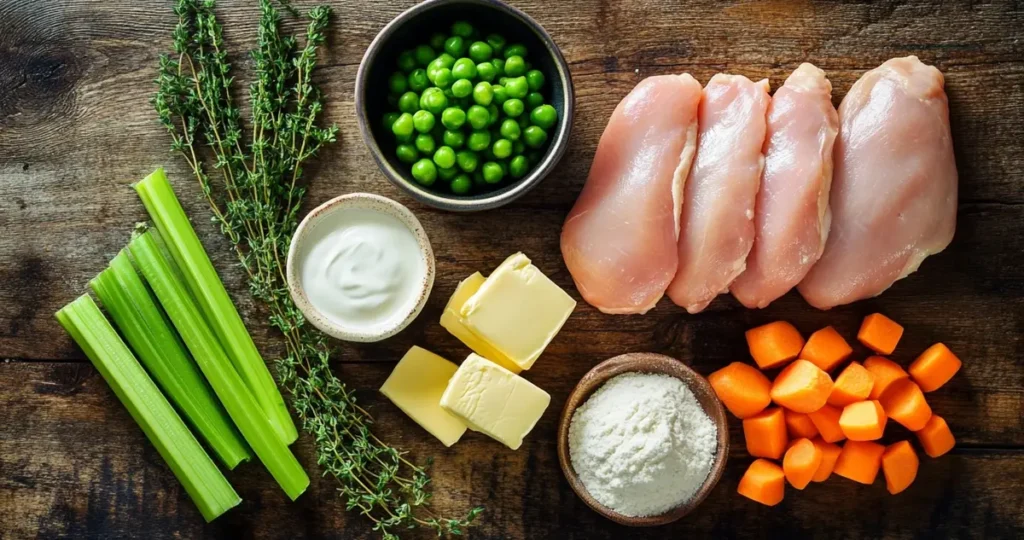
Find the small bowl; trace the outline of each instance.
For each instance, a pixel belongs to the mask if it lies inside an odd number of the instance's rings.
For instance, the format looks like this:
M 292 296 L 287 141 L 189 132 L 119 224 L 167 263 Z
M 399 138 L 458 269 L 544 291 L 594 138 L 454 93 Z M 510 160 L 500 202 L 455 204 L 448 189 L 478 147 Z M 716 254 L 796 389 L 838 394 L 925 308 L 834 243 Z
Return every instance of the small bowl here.
M 422 310 L 432 289 L 435 275 L 435 260 L 430 242 L 421 224 L 412 212 L 400 203 L 385 197 L 368 193 L 353 193 L 334 198 L 315 208 L 301 221 L 292 239 L 287 259 L 286 276 L 291 297 L 308 321 L 325 333 L 341 340 L 359 342 L 376 342 L 395 335 L 411 323 Z M 360 209 L 376 211 L 395 217 L 410 229 L 416 240 L 426 264 L 426 272 L 421 284 L 416 302 L 406 312 L 396 314 L 387 325 L 371 329 L 350 327 L 337 323 L 326 316 L 310 302 L 302 283 L 299 257 L 303 252 L 312 233 L 325 217 L 336 212 L 343 212 L 352 209 Z
M 573 118 L 574 98 L 572 82 L 568 65 L 550 36 L 537 22 L 521 11 L 498 0 L 427 0 L 403 12 L 382 29 L 367 49 L 357 72 L 355 98 L 359 126 L 363 139 L 381 170 L 391 183 L 404 190 L 420 202 L 442 210 L 468 212 L 492 209 L 509 203 L 528 192 L 550 173 L 567 149 Z M 549 142 L 543 158 L 525 177 L 492 192 L 463 196 L 431 190 L 420 185 L 412 178 L 407 165 L 398 161 L 394 151 L 396 145 L 390 132 L 386 131 L 380 120 L 390 108 L 387 102 L 387 78 L 397 69 L 395 62 L 401 51 L 427 41 L 432 31 L 448 28 L 456 20 L 467 20 L 476 26 L 501 32 L 510 42 L 522 42 L 529 50 L 529 59 L 546 77 L 545 95 L 558 114 L 559 122 L 549 133 Z
M 708 381 L 683 363 L 670 357 L 652 353 L 629 353 L 611 358 L 599 364 L 585 374 L 570 394 L 562 413 L 559 426 L 557 447 L 560 465 L 565 476 L 573 490 L 588 506 L 603 516 L 622 525 L 637 527 L 657 526 L 673 522 L 688 514 L 702 502 L 718 483 L 723 473 L 729 452 L 729 434 L 727 417 L 721 404 Z M 708 477 L 692 498 L 678 507 L 658 516 L 634 517 L 623 515 L 601 504 L 590 495 L 572 466 L 569 449 L 569 430 L 572 418 L 577 408 L 587 401 L 591 394 L 615 376 L 632 372 L 664 374 L 678 378 L 694 393 L 695 397 L 717 428 L 717 449 Z

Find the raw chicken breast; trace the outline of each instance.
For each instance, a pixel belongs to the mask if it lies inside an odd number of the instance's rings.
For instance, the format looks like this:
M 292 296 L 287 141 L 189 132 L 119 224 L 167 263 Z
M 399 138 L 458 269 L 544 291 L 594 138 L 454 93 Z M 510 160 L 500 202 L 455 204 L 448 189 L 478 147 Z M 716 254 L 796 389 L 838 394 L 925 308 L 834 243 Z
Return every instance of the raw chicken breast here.
M 701 98 L 701 85 L 688 74 L 650 77 L 640 82 L 617 106 L 601 138 L 585 186 L 565 222 L 561 237 L 561 249 L 566 264 L 583 298 L 605 313 L 643 313 L 652 308 L 663 295 L 677 268 L 677 243 L 683 186 L 696 148 L 698 106 Z
M 823 310 L 878 295 L 900 279 L 915 271 L 927 256 L 941 251 L 951 242 L 955 229 L 958 183 L 943 76 L 936 68 L 923 64 L 914 56 L 890 60 L 858 79 L 839 107 L 840 130 L 835 149 L 835 174 L 829 202 L 833 215 L 831 231 L 822 257 L 797 288 L 810 304 Z
M 747 308 L 763 308 L 798 284 L 821 256 L 829 230 L 831 218 L 828 204 L 833 165 L 833 148 L 838 130 L 838 116 L 831 100 L 831 85 L 823 71 L 805 62 L 796 69 L 772 97 L 767 116 L 767 138 L 764 145 L 765 163 L 755 209 L 755 241 L 746 261 L 746 270 L 730 285 L 730 291 Z
M 743 76 L 717 74 L 706 84 L 700 106 L 698 147 L 693 169 L 686 183 L 678 246 L 679 268 L 667 291 L 671 299 L 691 313 L 700 312 L 719 294 L 727 291 L 730 284 L 745 268 L 745 260 L 754 240 L 754 207 L 764 161 L 762 149 L 766 133 L 766 111 L 770 101 L 768 80 L 755 83 Z

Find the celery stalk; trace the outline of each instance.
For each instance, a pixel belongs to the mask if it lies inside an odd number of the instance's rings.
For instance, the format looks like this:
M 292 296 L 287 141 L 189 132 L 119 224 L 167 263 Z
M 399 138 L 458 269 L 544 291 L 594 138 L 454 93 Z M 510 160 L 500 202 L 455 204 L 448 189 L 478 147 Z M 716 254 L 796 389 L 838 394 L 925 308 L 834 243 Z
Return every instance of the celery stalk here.
M 288 496 L 294 501 L 308 487 L 309 479 L 288 447 L 279 437 L 238 373 L 183 283 L 177 280 L 171 265 L 162 253 L 151 231 L 134 236 L 128 247 L 134 263 L 143 275 L 216 394 L 247 442 Z
M 181 483 L 208 523 L 242 501 L 214 463 L 106 319 L 90 296 L 83 295 L 57 312 L 56 318 L 83 350 Z
M 132 265 L 127 252 L 123 250 L 111 262 L 109 266 L 90 282 L 90 286 L 139 359 L 165 394 L 199 435 L 229 469 L 234 469 L 240 462 L 249 460 L 252 456 L 241 435 L 216 397 L 163 312 Z
M 274 380 L 246 328 L 167 179 L 161 167 L 134 186 L 173 258 L 182 272 L 187 286 L 216 335 L 235 368 L 268 418 L 275 431 L 287 445 L 297 440 L 297 431 L 280 392 Z

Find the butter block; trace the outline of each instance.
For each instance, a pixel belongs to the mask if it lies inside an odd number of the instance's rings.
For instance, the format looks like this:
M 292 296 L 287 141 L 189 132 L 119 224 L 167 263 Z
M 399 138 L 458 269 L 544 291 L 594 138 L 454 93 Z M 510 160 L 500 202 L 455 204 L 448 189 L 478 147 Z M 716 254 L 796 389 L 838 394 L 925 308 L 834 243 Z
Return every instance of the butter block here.
M 457 366 L 443 358 L 415 345 L 404 355 L 380 389 L 381 393 L 387 397 L 400 409 L 418 424 L 449 447 L 459 440 L 468 426 L 458 418 L 441 407 L 440 401 L 450 380 L 457 371 Z
M 515 450 L 521 446 L 523 439 L 534 427 L 550 403 L 550 395 L 528 381 L 491 361 L 472 352 L 451 378 L 440 400 L 441 407 L 461 419 L 470 429 L 483 433 Z
M 508 369 L 514 373 L 519 373 L 522 369 L 510 359 L 487 342 L 473 334 L 461 321 L 461 310 L 466 301 L 479 290 L 485 279 L 480 272 L 477 272 L 460 282 L 441 315 L 440 324 L 462 342 L 476 353 Z
M 523 370 L 529 369 L 562 327 L 576 306 L 576 302 L 564 291 L 546 276 L 523 253 L 516 253 L 503 262 L 462 305 L 460 316 L 461 323 L 474 335 L 492 346 Z

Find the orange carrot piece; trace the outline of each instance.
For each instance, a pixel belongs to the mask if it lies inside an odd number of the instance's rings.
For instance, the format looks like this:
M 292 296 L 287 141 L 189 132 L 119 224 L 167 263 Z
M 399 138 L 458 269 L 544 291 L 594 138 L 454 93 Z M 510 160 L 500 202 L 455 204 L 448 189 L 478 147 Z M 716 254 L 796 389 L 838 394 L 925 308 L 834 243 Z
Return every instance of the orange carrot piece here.
M 904 379 L 892 383 L 879 400 L 887 416 L 912 431 L 917 431 L 923 429 L 932 415 L 932 411 L 925 398 L 923 393 L 918 385 L 909 379 Z
M 818 430 L 810 419 L 807 414 L 794 412 L 787 409 L 784 413 L 785 420 L 789 436 L 794 439 L 805 438 L 811 439 L 818 435 Z
M 873 483 L 881 465 L 882 456 L 885 450 L 883 445 L 868 441 L 847 441 L 843 447 L 834 467 L 834 472 L 838 475 L 860 483 L 869 485 Z
M 855 402 L 845 407 L 841 415 L 839 423 L 844 434 L 849 440 L 858 441 L 868 441 L 881 439 L 888 418 L 881 405 L 877 400 Z
M 796 412 L 809 413 L 820 409 L 826 402 L 833 389 L 833 382 L 829 375 L 812 363 L 806 360 L 798 359 L 788 366 L 776 377 L 771 389 L 771 397 L 774 402 Z
M 918 438 L 927 455 L 933 458 L 943 455 L 952 449 L 955 444 L 955 439 L 945 420 L 940 416 L 933 414 L 923 429 L 916 432 Z
M 802 490 L 809 484 L 821 463 L 823 453 L 808 438 L 801 438 L 793 443 L 786 452 L 783 461 L 783 471 L 788 481 L 794 488 Z
M 739 482 L 738 493 L 743 496 L 767 506 L 774 506 L 783 500 L 785 487 L 785 475 L 783 469 L 778 465 L 765 459 L 756 459 L 749 467 Z
M 845 339 L 832 327 L 828 326 L 815 332 L 809 337 L 800 354 L 800 358 L 810 361 L 824 371 L 828 372 L 832 370 L 849 357 L 853 353 L 852 349 Z
M 844 369 L 836 379 L 831 393 L 828 399 L 828 404 L 837 407 L 843 407 L 868 398 L 874 385 L 874 375 L 858 362 L 853 362 Z
M 824 441 L 831 443 L 839 442 L 846 438 L 839 423 L 842 411 L 829 405 L 824 405 L 820 410 L 808 414 L 809 417 Z
M 778 321 L 748 330 L 745 334 L 750 353 L 760 369 L 769 369 L 780 366 L 796 358 L 804 346 L 804 339 L 793 325 L 784 321 Z
M 743 428 L 747 451 L 751 456 L 775 459 L 779 459 L 783 456 L 788 440 L 783 410 L 777 407 L 768 409 L 758 414 L 743 420 Z
M 898 380 L 909 378 L 908 373 L 899 365 L 884 357 L 878 356 L 871 356 L 864 361 L 863 365 L 873 376 L 874 380 L 874 384 L 870 393 L 868 399 L 878 400 L 890 384 Z
M 894 495 L 904 491 L 915 480 L 919 466 L 918 456 L 909 442 L 904 440 L 893 444 L 887 447 L 882 456 L 882 468 L 886 483 L 887 490 Z
M 961 360 L 949 350 L 947 346 L 942 343 L 936 343 L 924 351 L 909 367 L 909 373 L 924 392 L 931 392 L 941 387 L 947 382 L 958 372 L 962 365 Z
M 863 321 L 857 336 L 858 340 L 867 347 L 879 354 L 888 355 L 894 351 L 903 333 L 903 327 L 887 317 L 879 313 L 867 315 Z
M 812 479 L 815 482 L 822 482 L 828 479 L 832 473 L 836 462 L 841 452 L 841 447 L 835 444 L 827 442 L 819 437 L 812 441 L 822 454 L 822 459 L 820 464 Z
M 727 366 L 709 375 L 708 380 L 718 397 L 729 411 L 741 419 L 747 418 L 763 411 L 771 402 L 770 392 L 771 382 L 764 374 L 754 367 L 740 362 L 733 362 Z

